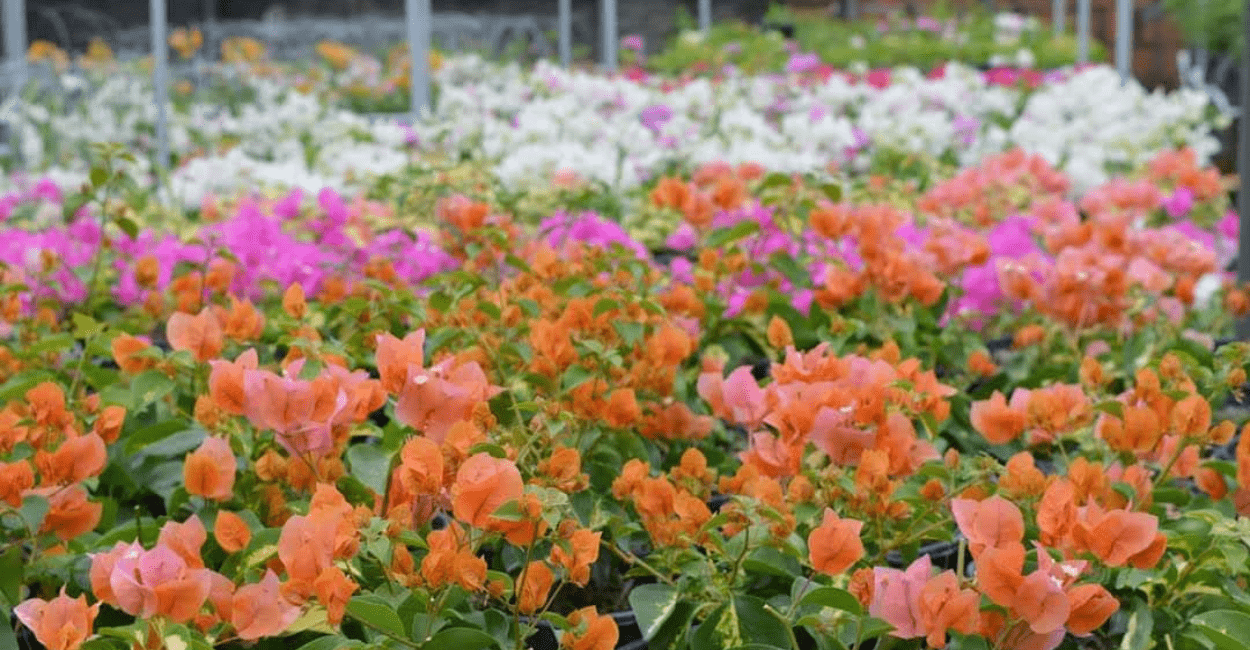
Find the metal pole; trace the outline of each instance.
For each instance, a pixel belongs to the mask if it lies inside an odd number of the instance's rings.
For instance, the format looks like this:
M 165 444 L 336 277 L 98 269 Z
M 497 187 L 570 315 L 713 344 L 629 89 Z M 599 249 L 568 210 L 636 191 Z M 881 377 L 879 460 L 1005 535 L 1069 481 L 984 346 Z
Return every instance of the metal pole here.
M 154 99 L 157 111 L 156 129 L 158 168 L 163 171 L 167 169 L 170 162 L 170 149 L 168 133 L 168 93 L 169 85 L 168 62 L 167 10 L 165 0 L 150 0 L 150 28 L 152 44 Z
M 710 30 L 712 22 L 712 15 L 711 0 L 699 0 L 698 7 L 698 14 L 700 30 L 706 33 Z
M 1240 285 L 1244 287 L 1250 280 L 1250 121 L 1247 117 L 1250 113 L 1250 83 L 1245 82 L 1250 79 L 1250 47 L 1242 47 L 1240 95 L 1241 110 L 1238 131 L 1239 150 L 1238 165 L 1240 184 L 1237 200 L 1239 215 L 1239 228 L 1237 270 L 1237 278 Z M 1240 340 L 1250 340 L 1250 317 L 1241 317 L 1236 324 L 1236 334 Z M 1243 0 L 1243 32 L 1250 37 L 1250 0 Z
M 570 67 L 572 62 L 572 27 L 571 0 L 559 0 L 558 5 L 559 54 L 562 65 L 566 68 Z
M 410 79 L 412 120 L 415 123 L 422 110 L 429 108 L 430 100 L 429 57 L 431 12 L 429 0 L 406 0 L 407 28 L 411 60 L 411 75 Z
M 1065 28 L 1067 4 L 1068 0 L 1053 0 L 1052 11 L 1052 22 L 1055 36 L 1058 37 L 1064 34 Z
M 1089 62 L 1089 45 L 1090 37 L 1091 5 L 1090 0 L 1078 0 L 1076 17 L 1078 37 L 1078 51 L 1077 60 L 1078 64 L 1084 64 Z
M 853 20 L 857 19 L 859 13 L 858 0 L 845 0 L 845 7 L 844 14 L 846 19 Z
M 601 5 L 602 51 L 602 65 L 607 72 L 615 72 L 617 68 L 618 48 L 617 5 L 615 0 L 602 0 Z
M 1121 77 L 1122 85 L 1126 84 L 1132 76 L 1132 63 L 1133 13 L 1132 0 L 1117 0 L 1116 31 L 1116 62 L 1118 71 Z
M 11 70 L 14 80 L 14 88 L 19 90 L 25 79 L 25 61 L 27 45 L 25 0 L 3 0 L 3 34 L 6 64 Z

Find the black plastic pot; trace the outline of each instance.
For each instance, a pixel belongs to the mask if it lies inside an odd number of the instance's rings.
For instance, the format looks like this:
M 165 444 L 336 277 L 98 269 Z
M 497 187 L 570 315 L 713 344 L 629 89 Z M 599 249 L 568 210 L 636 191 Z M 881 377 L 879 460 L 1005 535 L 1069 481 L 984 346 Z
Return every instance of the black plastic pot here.
M 667 266 L 677 259 L 685 259 L 693 263 L 697 261 L 697 258 L 692 250 L 682 250 L 666 247 L 657 247 L 649 251 L 656 263 Z
M 767 22 L 762 25 L 763 31 L 774 31 L 778 32 L 787 39 L 793 39 L 795 32 L 795 25 L 792 23 L 775 23 Z
M 919 549 L 919 556 L 928 555 L 933 565 L 942 570 L 958 570 L 959 562 L 959 542 L 958 537 L 955 541 L 947 542 L 934 542 L 922 545 Z M 906 564 L 900 551 L 890 551 L 886 556 L 887 565 L 899 570 L 905 568 Z M 972 565 L 971 555 L 965 546 L 964 553 L 964 563 L 965 571 Z

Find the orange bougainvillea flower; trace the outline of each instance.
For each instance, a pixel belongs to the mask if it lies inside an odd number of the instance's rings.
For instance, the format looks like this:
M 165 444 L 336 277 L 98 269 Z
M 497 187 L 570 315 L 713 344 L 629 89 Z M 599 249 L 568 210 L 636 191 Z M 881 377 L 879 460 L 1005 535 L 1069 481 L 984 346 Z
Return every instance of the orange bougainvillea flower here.
M 825 508 L 822 523 L 811 531 L 808 538 L 809 556 L 813 568 L 828 575 L 835 575 L 843 572 L 864 556 L 864 548 L 860 536 L 860 531 L 864 522 L 850 519 L 842 519 L 830 508 Z
M 73 422 L 73 415 L 66 410 L 66 402 L 64 392 L 60 386 L 52 382 L 42 382 L 26 392 L 24 396 L 30 408 L 30 417 L 39 425 L 59 429 L 69 425 Z
M 976 591 L 969 589 L 959 589 L 959 581 L 954 572 L 948 570 L 930 579 L 920 591 L 918 613 L 926 634 L 926 640 L 931 647 L 944 648 L 946 644 L 946 635 L 948 630 L 953 629 L 963 634 L 970 634 L 976 631 L 980 624 L 979 610 L 980 596 Z
M 234 594 L 231 600 L 231 622 L 239 639 L 246 641 L 254 641 L 264 637 L 277 635 L 286 629 L 299 617 L 300 608 L 286 600 L 281 592 L 278 577 L 272 571 L 268 571 L 259 583 L 242 586 Z
M 554 574 L 544 561 L 532 561 L 525 568 L 516 588 L 518 609 L 522 614 L 532 614 L 543 608 L 546 603 L 549 593 L 554 581 Z
M 79 482 L 89 477 L 96 476 L 102 472 L 107 460 L 107 453 L 103 439 L 92 432 L 91 434 L 70 438 L 61 444 L 55 452 L 51 453 L 41 450 L 35 454 L 35 465 L 39 470 L 42 485 L 66 485 Z
M 207 531 L 197 515 L 193 515 L 184 522 L 169 521 L 161 528 L 158 538 L 158 545 L 163 545 L 177 554 L 189 568 L 195 569 L 205 568 L 201 555 L 202 546 L 207 540 Z
M 1114 509 L 1105 511 L 1093 502 L 1082 509 L 1082 517 L 1077 520 L 1072 535 L 1077 544 L 1092 553 L 1109 566 L 1115 567 L 1130 564 L 1135 567 L 1145 569 L 1153 567 L 1165 552 L 1167 543 L 1166 537 L 1158 531 L 1158 521 L 1155 516 L 1145 513 Z
M 114 361 L 123 372 L 130 374 L 137 374 L 154 366 L 157 360 L 138 354 L 152 347 L 147 339 L 124 334 L 120 334 L 114 338 L 111 344 L 111 349 Z
M 24 492 L 34 486 L 35 476 L 30 463 L 26 460 L 18 460 L 8 463 L 0 462 L 0 501 L 4 502 L 16 509 L 21 507 Z
M 396 469 L 396 477 L 406 491 L 412 495 L 430 495 L 438 493 L 443 488 L 444 474 L 444 459 L 440 446 L 428 438 L 417 436 L 408 440 L 400 451 L 400 464 Z
M 410 333 L 401 340 L 388 333 L 377 335 L 376 363 L 383 388 L 390 394 L 398 394 L 407 380 L 410 366 L 418 368 L 423 367 L 425 334 L 424 330 L 420 329 Z
M 592 531 L 588 529 L 580 528 L 573 531 L 567 538 L 556 543 L 552 548 L 550 558 L 551 563 L 565 568 L 568 573 L 568 580 L 576 585 L 584 587 L 588 582 L 590 577 L 590 566 L 598 559 L 601 536 L 601 532 Z
M 593 606 L 573 611 L 566 619 L 575 628 L 565 633 L 561 641 L 561 646 L 569 650 L 612 650 L 616 645 L 619 638 L 619 629 L 614 619 L 610 616 L 599 615 Z
M 293 318 L 298 319 L 302 319 L 306 311 L 307 306 L 306 301 L 306 295 L 301 283 L 295 282 L 290 285 L 284 292 L 282 300 L 282 306 L 284 311 Z
M 188 454 L 184 463 L 184 484 L 189 494 L 219 501 L 229 500 L 233 495 L 233 488 L 237 468 L 236 461 L 228 442 L 220 438 L 207 437 L 197 450 Z
M 247 547 L 251 539 L 251 530 L 248 524 L 237 514 L 227 511 L 219 511 L 215 521 L 213 534 L 219 546 L 229 553 L 235 553 Z
M 451 487 L 453 514 L 459 520 L 480 529 L 487 528 L 492 522 L 494 512 L 505 503 L 520 498 L 524 490 L 524 484 L 521 475 L 512 461 L 496 458 L 484 452 L 472 456 L 462 464 Z
M 1028 623 L 1034 633 L 1044 635 L 1062 629 L 1070 614 L 1070 602 L 1061 585 L 1053 577 L 1039 570 L 1030 574 L 1021 581 L 1012 604 L 1013 610 Z
M 107 445 L 117 441 L 123 427 L 127 411 L 125 407 L 116 405 L 111 405 L 104 408 L 97 417 L 93 425 L 93 432 L 100 437 Z
M 960 530 L 969 541 L 969 550 L 975 558 L 987 547 L 1001 547 L 1012 544 L 1021 544 L 1024 533 L 1023 515 L 1017 506 L 999 496 L 995 496 L 979 502 L 968 499 L 954 499 L 951 503 L 951 509 Z
M 229 414 L 244 415 L 247 403 L 245 384 L 245 373 L 249 370 L 255 370 L 258 365 L 258 356 L 255 349 L 249 349 L 237 357 L 234 362 L 215 360 L 210 363 L 212 368 L 209 378 L 209 394 L 218 407 Z
M 206 308 L 194 316 L 180 312 L 173 314 L 168 321 L 166 328 L 166 336 L 173 350 L 190 352 L 197 361 L 206 362 L 215 358 L 220 354 L 224 343 L 222 329 L 215 316 Z
M 37 598 L 32 598 L 21 603 L 14 608 L 14 613 L 24 626 L 31 630 L 40 644 L 48 650 L 77 650 L 91 634 L 99 608 L 99 604 L 88 606 L 85 597 L 68 598 L 63 587 L 60 595 L 49 601 Z
M 970 413 L 970 419 L 975 430 L 993 444 L 1005 444 L 1020 436 L 1023 432 L 1026 424 L 1027 414 L 1021 409 L 1009 406 L 1003 394 L 995 390 L 988 400 L 972 402 Z
M 331 625 L 339 625 L 345 613 L 347 604 L 351 597 L 359 588 L 357 584 L 346 576 L 339 568 L 332 566 L 322 571 L 313 584 L 314 591 L 318 599 L 327 610 L 327 622 Z
M 103 509 L 102 504 L 89 501 L 87 491 L 80 485 L 73 485 L 63 488 L 42 488 L 31 491 L 49 499 L 49 510 L 43 521 L 40 532 L 52 532 L 64 542 L 95 528 L 100 521 Z
M 1120 604 L 1101 584 L 1084 584 L 1070 587 L 1066 594 L 1070 602 L 1070 613 L 1065 625 L 1071 634 L 1078 636 L 1087 636 L 1095 629 L 1102 626 L 1119 608 Z

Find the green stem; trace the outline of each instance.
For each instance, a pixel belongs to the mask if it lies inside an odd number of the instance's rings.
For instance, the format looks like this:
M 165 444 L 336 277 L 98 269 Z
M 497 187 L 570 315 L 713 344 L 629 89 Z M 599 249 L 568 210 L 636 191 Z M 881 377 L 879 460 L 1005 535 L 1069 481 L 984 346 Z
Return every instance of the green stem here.
M 770 605 L 766 603 L 764 609 L 782 623 L 787 632 L 792 650 L 801 650 L 792 626 L 787 616 L 783 617 L 779 612 Z
M 624 561 L 632 565 L 637 565 L 648 571 L 654 577 L 662 582 L 671 586 L 675 586 L 675 584 L 669 576 L 660 572 L 645 561 L 629 552 L 619 548 L 615 544 L 605 540 L 601 540 L 601 544 L 605 546 Z

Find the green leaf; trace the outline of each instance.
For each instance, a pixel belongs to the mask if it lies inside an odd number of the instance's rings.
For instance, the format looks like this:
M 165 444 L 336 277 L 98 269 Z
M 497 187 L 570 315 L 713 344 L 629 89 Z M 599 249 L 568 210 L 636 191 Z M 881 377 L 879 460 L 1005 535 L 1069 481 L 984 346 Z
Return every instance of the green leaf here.
M 185 421 L 174 419 L 151 425 L 129 434 L 126 441 L 125 450 L 127 455 L 134 455 L 150 445 L 165 439 L 174 434 L 191 429 Z
M 847 591 L 833 587 L 820 587 L 804 595 L 799 602 L 800 606 L 816 605 L 848 612 L 857 615 L 862 614 L 862 607 L 858 600 Z
M 754 221 L 743 221 L 731 227 L 718 229 L 709 234 L 705 243 L 706 247 L 710 248 L 714 248 L 728 244 L 753 234 L 759 230 L 759 224 Z
M 347 605 L 347 611 L 355 618 L 369 626 L 401 638 L 406 638 L 405 628 L 394 608 L 380 598 L 370 595 L 354 596 Z
M 620 307 L 619 301 L 609 298 L 602 298 L 596 302 L 593 311 L 593 315 L 597 317 L 606 312 L 616 309 Z
M 441 630 L 422 646 L 432 650 L 446 648 L 454 648 L 458 650 L 478 650 L 484 648 L 496 647 L 498 644 L 495 638 L 483 631 L 478 629 L 463 627 L 457 627 Z
M 13 626 L 9 623 L 11 616 L 9 609 L 0 605 L 0 615 L 4 619 L 0 621 L 0 650 L 19 650 L 18 641 Z
M 1153 625 L 1153 615 L 1149 606 L 1141 601 L 1134 610 L 1129 619 L 1125 633 L 1119 648 L 1123 650 L 1142 650 L 1155 646 L 1152 639 Z M 1250 627 L 1242 627 L 1243 630 L 1250 629 Z
M 734 609 L 738 619 L 740 631 L 744 641 L 759 643 L 788 638 L 790 632 L 785 624 L 767 610 L 765 601 L 755 596 L 739 595 L 734 598 Z
M 390 470 L 391 456 L 379 446 L 368 444 L 357 444 L 349 447 L 346 454 L 351 471 L 363 484 L 379 495 L 385 494 L 387 481 Z
M 23 563 L 22 554 L 23 550 L 21 545 L 13 545 L 4 555 L 0 556 L 0 607 L 12 607 L 18 605 L 21 595 L 21 587 L 23 579 Z
M 175 382 L 159 371 L 149 370 L 135 377 L 131 383 L 132 403 L 135 411 L 168 395 L 175 387 Z
M 628 599 L 633 610 L 644 639 L 648 640 L 652 639 L 668 617 L 672 614 L 678 603 L 678 592 L 673 586 L 660 583 L 640 585 L 630 592 Z
M 48 499 L 42 496 L 34 495 L 30 495 L 23 498 L 19 513 L 21 517 L 28 527 L 33 532 L 39 530 L 50 508 Z
M 110 175 L 107 169 L 102 166 L 93 166 L 89 172 L 89 180 L 92 186 L 96 187 L 100 187 L 108 181 Z
M 1246 630 L 1250 630 L 1250 615 L 1232 610 L 1217 610 L 1198 614 L 1190 619 L 1214 644 L 1218 648 L 1222 650 L 1240 650 L 1245 648 L 1244 637 Z
M 116 225 L 128 236 L 133 240 L 137 238 L 139 233 L 139 227 L 132 219 L 120 216 L 115 218 Z
M 98 333 L 103 330 L 104 325 L 93 318 L 85 314 L 76 312 L 72 316 L 73 328 L 74 336 L 81 339 L 86 339 Z
M 362 642 L 345 637 L 341 635 L 329 635 L 319 637 L 299 647 L 297 650 L 342 650 L 348 648 L 355 648 L 364 645 Z

